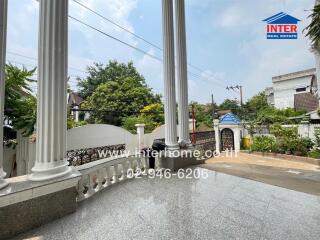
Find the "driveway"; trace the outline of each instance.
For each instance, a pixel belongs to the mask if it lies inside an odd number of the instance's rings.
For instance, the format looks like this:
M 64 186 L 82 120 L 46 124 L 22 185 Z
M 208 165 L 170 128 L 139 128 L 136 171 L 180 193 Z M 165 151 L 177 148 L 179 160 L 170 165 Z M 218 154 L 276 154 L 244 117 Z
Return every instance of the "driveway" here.
M 212 170 L 261 182 L 298 191 L 316 195 L 320 195 L 320 170 L 319 166 L 308 163 L 297 162 L 250 154 L 245 153 L 241 153 L 236 157 L 227 157 L 224 155 L 207 160 L 206 163 L 201 166 L 202 167 Z

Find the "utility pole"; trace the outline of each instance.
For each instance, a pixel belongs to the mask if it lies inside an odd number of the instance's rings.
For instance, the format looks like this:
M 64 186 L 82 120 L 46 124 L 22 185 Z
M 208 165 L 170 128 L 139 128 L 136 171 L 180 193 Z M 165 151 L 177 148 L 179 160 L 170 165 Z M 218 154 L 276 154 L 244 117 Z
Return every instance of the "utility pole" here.
M 195 123 L 195 111 L 193 103 L 192 106 L 192 144 L 196 144 L 196 140 L 195 129 L 196 128 Z
M 227 90 L 231 90 L 235 92 L 240 95 L 240 104 L 242 107 L 243 103 L 243 95 L 242 86 L 240 85 L 236 85 L 234 86 L 227 86 L 226 88 Z
M 240 104 L 242 107 L 243 103 L 243 99 L 242 86 L 240 86 L 242 85 L 238 86 L 240 91 Z
M 212 104 L 211 102 L 212 108 L 212 116 L 214 120 L 215 118 L 215 113 L 214 100 L 213 94 L 211 94 L 211 96 Z

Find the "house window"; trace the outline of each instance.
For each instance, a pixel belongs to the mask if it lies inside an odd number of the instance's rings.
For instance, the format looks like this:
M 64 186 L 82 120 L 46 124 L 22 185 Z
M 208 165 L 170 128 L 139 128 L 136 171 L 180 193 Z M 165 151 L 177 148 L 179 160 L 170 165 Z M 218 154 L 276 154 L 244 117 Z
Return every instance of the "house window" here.
M 296 88 L 296 92 L 305 92 L 306 91 L 306 87 L 302 87 L 300 88 Z

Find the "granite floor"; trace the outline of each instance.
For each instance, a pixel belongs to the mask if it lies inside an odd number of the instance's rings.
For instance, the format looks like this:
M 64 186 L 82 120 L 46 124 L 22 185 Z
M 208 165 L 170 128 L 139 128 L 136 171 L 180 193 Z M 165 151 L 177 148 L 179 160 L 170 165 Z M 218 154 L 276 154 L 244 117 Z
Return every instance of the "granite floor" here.
M 131 239 L 248 239 L 288 239 L 292 240 L 297 239 L 319 239 L 320 233 L 320 197 L 290 190 L 208 170 L 203 170 L 208 172 L 208 179 L 179 179 L 175 177 L 168 179 L 149 179 L 145 178 L 126 181 L 103 191 L 79 204 L 77 212 L 19 236 L 13 239 Z

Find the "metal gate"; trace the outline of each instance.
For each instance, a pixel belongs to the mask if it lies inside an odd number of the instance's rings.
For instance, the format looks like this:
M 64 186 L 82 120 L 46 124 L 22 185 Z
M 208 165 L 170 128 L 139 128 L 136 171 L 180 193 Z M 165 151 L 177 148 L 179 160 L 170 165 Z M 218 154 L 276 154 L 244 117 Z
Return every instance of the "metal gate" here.
M 221 147 L 222 151 L 227 150 L 234 150 L 234 135 L 232 130 L 228 128 L 226 128 L 221 131 Z

